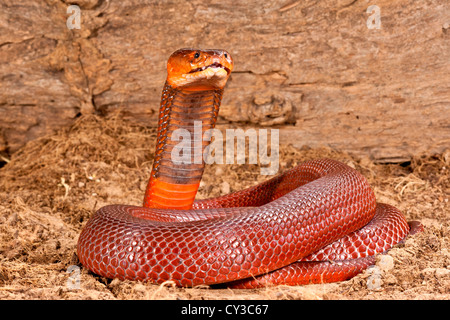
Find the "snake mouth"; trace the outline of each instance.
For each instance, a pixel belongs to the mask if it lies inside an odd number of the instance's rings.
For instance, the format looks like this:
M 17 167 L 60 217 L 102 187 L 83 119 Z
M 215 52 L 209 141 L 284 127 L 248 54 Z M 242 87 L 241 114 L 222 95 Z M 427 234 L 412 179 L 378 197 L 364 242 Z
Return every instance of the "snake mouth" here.
M 220 68 L 224 69 L 227 73 L 228 74 L 230 74 L 231 70 L 228 68 L 217 62 L 215 62 L 209 65 L 193 69 L 188 73 L 194 73 L 203 71 L 209 68 Z

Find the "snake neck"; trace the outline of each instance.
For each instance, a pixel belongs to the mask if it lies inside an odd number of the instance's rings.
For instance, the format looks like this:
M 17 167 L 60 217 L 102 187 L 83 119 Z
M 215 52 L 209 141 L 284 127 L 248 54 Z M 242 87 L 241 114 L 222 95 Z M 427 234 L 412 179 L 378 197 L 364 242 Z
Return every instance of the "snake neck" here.
M 224 89 L 206 90 L 196 91 L 174 88 L 166 82 L 162 94 L 159 116 L 157 139 L 154 162 L 144 199 L 144 206 L 152 208 L 179 209 L 191 209 L 203 174 L 205 163 L 203 157 L 204 149 L 209 145 L 209 141 L 203 141 L 203 135 L 206 130 L 214 129 Z

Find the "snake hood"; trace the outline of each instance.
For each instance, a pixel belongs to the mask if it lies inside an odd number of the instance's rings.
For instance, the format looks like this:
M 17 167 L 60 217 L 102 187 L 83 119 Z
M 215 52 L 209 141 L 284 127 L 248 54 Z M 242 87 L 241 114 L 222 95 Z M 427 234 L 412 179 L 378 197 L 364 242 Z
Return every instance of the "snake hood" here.
M 186 48 L 175 51 L 169 58 L 167 65 L 167 83 L 172 86 L 194 91 L 216 89 L 222 89 L 225 85 L 233 68 L 234 63 L 232 57 L 227 51 L 219 49 L 209 49 L 203 50 Z

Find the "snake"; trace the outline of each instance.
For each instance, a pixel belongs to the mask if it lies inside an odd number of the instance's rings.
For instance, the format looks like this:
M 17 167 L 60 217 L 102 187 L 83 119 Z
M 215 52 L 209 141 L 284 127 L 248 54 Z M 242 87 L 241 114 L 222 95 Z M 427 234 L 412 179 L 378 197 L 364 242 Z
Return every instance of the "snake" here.
M 331 159 L 318 159 L 304 162 L 259 184 L 215 198 L 195 200 L 205 166 L 203 154 L 211 142 L 203 137 L 215 126 L 225 86 L 234 67 L 234 62 L 227 50 L 211 49 L 204 50 L 187 48 L 174 51 L 167 61 L 167 76 L 162 93 L 153 163 L 142 206 L 124 205 L 108 205 L 99 209 L 84 226 L 78 238 L 77 253 L 80 263 L 96 275 L 112 279 L 134 280 L 159 284 L 170 282 L 181 287 L 193 287 L 201 285 L 224 285 L 231 288 L 254 288 L 275 285 L 297 285 L 348 280 L 375 263 L 377 254 L 385 252 L 408 236 L 422 230 L 420 222 L 407 222 L 402 212 L 389 204 L 377 203 L 374 192 L 365 177 L 347 164 Z M 196 131 L 196 121 L 201 121 L 201 132 Z

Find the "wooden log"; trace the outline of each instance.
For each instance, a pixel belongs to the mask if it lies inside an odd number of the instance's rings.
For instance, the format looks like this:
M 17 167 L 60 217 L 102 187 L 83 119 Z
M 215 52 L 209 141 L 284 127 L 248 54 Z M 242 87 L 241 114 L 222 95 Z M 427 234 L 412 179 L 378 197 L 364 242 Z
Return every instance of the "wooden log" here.
M 231 121 L 254 127 L 275 127 L 280 129 L 280 143 L 298 146 L 326 146 L 370 157 L 381 162 L 402 162 L 419 153 L 436 153 L 450 147 L 450 25 L 447 0 L 429 0 L 418 5 L 414 0 L 387 1 L 295 1 L 285 0 L 266 2 L 251 0 L 239 2 L 229 1 L 200 1 L 144 2 L 135 0 L 113 1 L 92 0 L 69 1 L 80 9 L 79 29 L 69 29 L 67 23 L 70 18 L 73 26 L 74 11 L 67 11 L 69 4 L 62 1 L 25 0 L 18 2 L 0 0 L 0 151 L 12 153 L 29 141 L 70 123 L 79 115 L 96 112 L 107 115 L 120 110 L 125 117 L 155 126 L 167 58 L 171 52 L 181 47 L 226 48 L 235 58 L 235 70 L 226 90 L 219 122 L 223 128 Z

